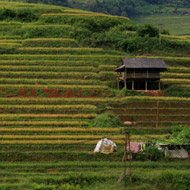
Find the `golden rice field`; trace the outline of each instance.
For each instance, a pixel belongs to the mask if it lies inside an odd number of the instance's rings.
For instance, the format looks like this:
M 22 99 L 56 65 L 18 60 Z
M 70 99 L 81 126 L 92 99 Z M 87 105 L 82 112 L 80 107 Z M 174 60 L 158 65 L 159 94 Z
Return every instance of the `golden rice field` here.
M 31 144 L 76 144 L 80 141 L 73 141 L 77 138 L 82 139 L 95 139 L 95 141 L 84 143 L 84 149 L 87 144 L 96 144 L 97 140 L 102 137 L 109 137 L 121 145 L 123 144 L 121 132 L 126 129 L 132 130 L 132 140 L 137 141 L 146 141 L 162 137 L 165 133 L 165 131 L 170 129 L 172 125 L 180 123 L 189 124 L 189 118 L 188 114 L 190 109 L 189 97 L 182 97 L 163 96 L 153 97 L 145 95 L 132 95 L 123 96 L 121 92 L 116 89 L 116 74 L 114 70 L 121 62 L 121 58 L 131 57 L 125 53 L 113 50 L 106 50 L 103 48 L 92 48 L 81 46 L 76 39 L 72 38 L 68 35 L 72 26 L 65 21 L 61 23 L 51 22 L 47 24 L 46 19 L 65 19 L 78 17 L 83 19 L 89 17 L 95 18 L 124 20 L 123 22 L 130 22 L 128 18 L 84 11 L 51 6 L 44 5 L 28 4 L 28 7 L 35 12 L 39 8 L 41 11 L 40 22 L 33 23 L 11 22 L 0 22 L 1 30 L 5 32 L 17 28 L 27 35 L 23 36 L 16 33 L 9 33 L 0 36 L 0 47 L 10 48 L 10 52 L 0 54 L 0 115 L 1 125 L 0 130 L 1 144 L 20 144 L 24 145 Z M 161 75 L 161 81 L 164 88 L 173 87 L 187 88 L 183 85 L 190 86 L 190 57 L 144 56 L 136 56 L 138 57 L 163 58 L 168 66 L 168 71 Z M 119 116 L 122 122 L 131 120 L 133 124 L 131 128 L 122 124 L 116 128 L 110 126 L 109 128 L 91 127 L 91 121 L 100 114 L 105 112 L 114 113 Z M 184 40 L 189 41 L 189 36 L 180 37 L 172 35 L 162 35 L 162 38 L 168 38 L 172 40 Z M 20 9 L 26 4 L 11 2 L 16 9 Z M 9 2 L 0 2 L 0 7 L 10 8 Z M 30 35 L 41 30 L 41 36 L 37 32 L 35 37 L 30 37 Z M 154 127 L 156 122 L 159 128 Z M 77 132 L 81 134 L 76 136 Z M 62 141 L 58 141 L 59 137 Z
M 85 20 L 94 20 L 100 26 L 107 22 L 114 24 L 122 23 L 127 24 L 132 22 L 127 18 L 56 6 L 37 4 L 27 4 L 16 2 L 0 1 L 0 9 L 9 9 L 17 12 L 24 10 L 38 15 L 39 20 L 32 22 L 4 20 L 0 22 L 0 150 L 0 190 L 35 190 L 46 189 L 51 190 L 112 189 L 123 190 L 127 188 L 123 183 L 117 188 L 111 187 L 123 170 L 122 158 L 124 157 L 125 131 L 130 131 L 131 142 L 149 142 L 153 144 L 160 138 L 168 138 L 173 125 L 190 125 L 190 57 L 162 56 L 143 55 L 138 57 L 162 58 L 168 66 L 168 71 L 161 74 L 161 82 L 162 94 L 158 96 L 136 92 L 117 90 L 116 81 L 117 73 L 113 70 L 122 63 L 120 59 L 133 56 L 126 53 L 106 48 L 107 44 L 103 44 L 100 48 L 88 47 L 88 43 L 81 45 L 76 37 L 81 28 L 74 32 L 72 23 L 81 18 L 85 26 Z M 129 189 L 153 189 L 153 183 L 164 184 L 157 179 L 161 172 L 167 171 L 172 172 L 172 176 L 180 174 L 189 167 L 189 163 L 184 162 L 142 162 L 142 160 L 155 160 L 151 154 L 133 153 L 133 160 L 141 160 L 133 165 L 133 179 L 138 182 L 143 179 L 143 187 L 134 186 Z M 92 153 L 98 141 L 103 138 L 108 138 L 117 144 L 117 152 L 108 155 Z M 92 122 L 104 113 L 112 113 L 119 117 L 121 123 L 116 125 L 108 124 L 110 119 L 102 122 L 105 126 L 101 126 L 98 122 Z M 185 42 L 189 43 L 190 36 L 161 35 L 162 39 L 166 39 Z M 126 29 L 124 35 L 135 35 L 133 31 Z M 109 179 L 111 183 L 107 188 L 102 187 Z M 93 184 L 97 182 L 101 185 L 94 188 Z M 167 174 L 168 179 L 174 180 Z M 144 183 L 145 177 L 148 183 Z M 71 185 L 70 182 L 76 185 Z

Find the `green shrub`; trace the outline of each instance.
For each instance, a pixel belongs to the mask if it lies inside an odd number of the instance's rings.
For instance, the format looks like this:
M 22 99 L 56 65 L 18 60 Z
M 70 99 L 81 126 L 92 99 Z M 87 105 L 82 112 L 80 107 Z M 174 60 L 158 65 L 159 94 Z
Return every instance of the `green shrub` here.
M 174 125 L 171 130 L 171 134 L 169 139 L 168 139 L 170 143 L 183 144 L 190 143 L 190 128 L 186 126 L 180 125 Z
M 149 147 L 145 150 L 144 154 L 145 152 L 145 157 L 150 160 L 152 161 L 156 161 L 160 160 L 164 158 L 164 152 L 157 149 L 157 147 L 153 146 L 154 147 Z
M 24 22 L 30 22 L 38 20 L 38 16 L 33 13 L 32 12 L 30 9 L 22 9 L 18 11 L 17 10 L 16 16 L 17 20 Z
M 108 30 L 111 28 L 120 24 L 129 23 L 130 25 L 131 21 L 128 19 L 119 19 L 118 17 L 108 16 L 100 16 L 96 13 L 88 16 L 84 15 L 61 15 L 42 15 L 41 20 L 46 23 L 54 23 L 60 24 L 60 23 L 64 24 L 68 24 L 76 27 L 76 28 L 80 27 L 81 28 L 85 28 L 91 31 L 96 32 L 100 32 Z
M 24 22 L 29 22 L 38 20 L 38 16 L 33 13 L 30 9 L 19 9 L 16 11 L 11 9 L 3 8 L 4 9 L 0 9 L 0 20 L 18 20 Z
M 159 35 L 159 29 L 151 25 L 147 24 L 146 24 L 142 26 L 139 26 L 138 30 L 137 28 L 137 34 L 142 37 L 148 36 L 149 37 L 158 37 Z
M 162 28 L 161 27 L 160 32 L 161 34 L 170 35 L 170 33 L 168 29 Z
M 98 115 L 95 119 L 94 118 L 90 124 L 91 127 L 108 127 L 112 128 L 115 127 L 119 127 L 121 126 L 121 122 L 119 118 L 113 114 L 109 113 L 105 113 Z

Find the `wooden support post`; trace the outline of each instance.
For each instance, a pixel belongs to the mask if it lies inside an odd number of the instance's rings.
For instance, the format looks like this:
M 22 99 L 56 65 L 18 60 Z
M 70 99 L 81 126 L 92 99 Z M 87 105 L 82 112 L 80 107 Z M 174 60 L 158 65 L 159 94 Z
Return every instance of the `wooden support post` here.
M 127 165 L 127 163 L 128 153 L 127 155 L 128 151 L 128 133 L 126 133 L 125 144 L 125 168 L 124 172 L 126 176 Z
M 157 100 L 157 110 L 156 123 L 156 128 L 160 127 L 159 126 L 159 100 Z
M 126 77 L 126 70 L 125 68 L 124 77 L 124 87 L 127 88 Z
M 132 166 L 131 161 L 132 163 L 132 157 L 130 145 L 130 133 L 129 131 L 125 131 L 127 132 L 123 132 L 126 134 L 125 139 L 125 149 L 124 156 L 125 160 L 124 160 L 125 162 L 124 171 L 118 181 L 119 184 L 127 175 L 126 170 L 127 172 L 127 160 L 129 160 L 129 170 L 130 174 L 129 172 L 130 178 L 131 183 L 132 181 Z
M 132 80 L 132 90 L 134 90 L 134 80 Z
M 126 78 L 124 78 L 124 87 L 127 88 Z
M 130 132 L 127 133 L 128 137 L 128 147 L 129 151 L 128 149 L 129 153 L 129 162 L 130 176 L 130 182 L 132 182 L 132 166 L 131 165 L 132 157 L 130 145 Z
M 158 86 L 159 84 L 159 92 L 161 89 L 160 80 Z
M 145 80 L 145 91 L 149 90 L 148 89 L 147 80 Z

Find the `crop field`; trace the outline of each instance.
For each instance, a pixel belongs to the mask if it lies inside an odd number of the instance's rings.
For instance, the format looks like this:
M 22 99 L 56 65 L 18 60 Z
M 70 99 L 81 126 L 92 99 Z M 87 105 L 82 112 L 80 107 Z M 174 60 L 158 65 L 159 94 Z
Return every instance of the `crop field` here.
M 163 58 L 168 66 L 168 71 L 161 74 L 161 80 L 162 96 L 151 96 L 146 93 L 136 92 L 118 90 L 116 84 L 117 73 L 113 71 L 121 62 L 121 58 L 132 56 L 124 52 L 111 49 L 90 47 L 86 44 L 80 44 L 73 31 L 73 23 L 92 21 L 100 18 L 100 26 L 109 21 L 115 26 L 121 23 L 128 24 L 132 23 L 128 18 L 120 17 L 61 7 L 36 4 L 27 4 L 15 2 L 0 1 L 0 9 L 6 8 L 18 12 L 23 9 L 30 10 L 39 17 L 39 21 L 15 21 L 5 20 L 0 22 L 0 190 L 40 190 L 44 189 L 53 190 L 111 189 L 115 190 L 132 189 L 142 190 L 147 189 L 163 189 L 162 182 L 169 187 L 169 179 L 173 179 L 176 184 L 181 183 L 177 181 L 180 175 L 186 177 L 189 181 L 189 172 L 184 170 L 190 167 L 188 160 L 183 162 L 178 161 L 148 162 L 155 159 L 142 153 L 133 154 L 134 161 L 132 167 L 134 168 L 133 185 L 128 181 L 124 180 L 121 184 L 116 184 L 124 168 L 123 159 L 125 138 L 124 131 L 129 130 L 131 134 L 131 142 L 153 142 L 157 139 L 166 137 L 174 124 L 190 125 L 190 57 L 154 56 L 159 58 Z M 117 151 L 109 155 L 99 154 L 94 154 L 93 151 L 98 141 L 106 136 L 117 144 Z M 92 126 L 93 120 L 103 113 L 111 113 L 117 115 L 121 122 L 119 126 Z M 171 40 L 190 40 L 188 36 L 184 37 L 172 36 L 162 36 Z M 131 126 L 123 125 L 125 121 L 131 121 Z M 141 57 L 154 57 L 150 55 Z M 187 19 L 183 17 L 185 24 Z M 166 168 L 171 171 L 166 172 Z M 80 32 L 80 28 L 76 32 Z
M 171 35 L 177 35 L 181 36 L 186 35 L 190 35 L 190 24 L 189 19 L 190 21 L 190 15 L 152 15 L 148 16 L 143 16 L 131 19 L 136 23 L 143 24 L 152 24 L 160 27 L 163 28 L 169 29 L 169 30 L 171 33 Z

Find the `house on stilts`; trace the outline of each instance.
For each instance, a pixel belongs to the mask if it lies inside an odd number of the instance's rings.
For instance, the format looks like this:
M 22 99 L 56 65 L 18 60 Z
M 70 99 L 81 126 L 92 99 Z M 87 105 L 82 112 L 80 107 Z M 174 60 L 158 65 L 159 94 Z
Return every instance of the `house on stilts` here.
M 160 83 L 160 72 L 164 72 L 168 69 L 163 59 L 157 58 L 126 58 L 122 59 L 122 64 L 114 70 L 118 73 L 117 78 L 117 85 L 118 89 L 127 88 L 125 89 L 134 90 L 146 90 L 144 91 L 153 90 L 161 90 Z

